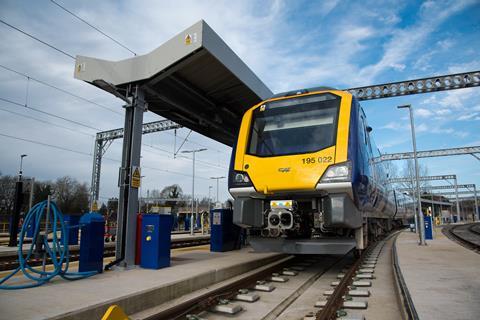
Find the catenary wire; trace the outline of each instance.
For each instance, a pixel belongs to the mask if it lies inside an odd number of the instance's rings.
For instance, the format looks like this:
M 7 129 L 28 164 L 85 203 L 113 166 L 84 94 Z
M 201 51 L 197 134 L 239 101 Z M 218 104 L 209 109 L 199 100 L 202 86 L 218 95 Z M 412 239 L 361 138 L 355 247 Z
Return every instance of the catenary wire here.
M 23 138 L 2 133 L 0 133 L 0 137 L 1 136 L 12 139 L 26 142 L 56 149 L 70 152 L 90 157 L 94 156 L 90 153 L 81 151 L 68 148 L 39 141 Z M 147 166 L 141 166 L 144 168 L 163 172 L 190 177 L 191 175 L 179 172 L 163 169 Z M 122 161 L 113 158 L 103 157 L 103 159 L 109 160 L 115 162 L 120 162 Z M 201 179 L 208 180 L 210 178 L 201 176 L 195 176 Z
M 55 115 L 29 106 L 26 106 L 18 102 L 13 101 L 5 98 L 0 97 L 0 100 L 22 107 L 30 109 L 36 112 L 42 113 L 52 117 L 60 119 L 69 122 L 97 131 L 102 131 L 98 128 L 92 127 L 74 120 Z M 142 145 L 168 153 L 173 154 L 167 150 L 143 143 Z M 223 169 L 227 168 L 215 165 L 199 160 L 197 161 L 201 164 L 206 165 L 213 167 L 217 167 Z M 91 136 L 90 134 L 76 131 L 59 125 L 56 125 L 65 129 L 68 129 L 72 131 L 85 134 Z M 47 122 L 43 120 L 39 120 L 35 118 L 16 113 L 21 116 L 34 119 L 38 121 Z M 3 111 L 14 113 L 13 111 L 5 110 Z M 181 158 L 190 159 L 185 157 Z M 51 123 L 49 124 L 55 125 Z
M 83 97 L 56 86 L 48 83 L 42 80 L 37 79 L 19 71 L 6 66 L 0 64 L 0 67 L 11 72 L 19 75 L 44 85 L 55 89 L 59 91 L 79 99 L 107 110 L 117 114 L 123 117 L 123 114 L 105 106 Z M 222 153 L 229 154 L 226 152 L 218 149 L 212 148 L 213 147 L 198 142 L 194 140 L 188 139 L 190 137 L 184 137 L 180 135 L 177 135 L 178 138 L 183 139 L 188 143 L 194 144 L 211 149 L 217 152 Z M 168 135 L 175 136 L 172 133 L 166 132 Z
M 167 153 L 171 155 L 175 154 L 174 153 L 161 148 L 156 147 L 156 146 L 144 143 L 142 143 L 142 145 L 153 149 Z M 227 168 L 222 166 L 213 164 L 208 162 L 196 159 L 196 162 L 208 166 L 223 169 L 227 169 Z M 175 157 L 181 160 L 193 161 L 192 160 L 192 158 L 187 157 L 178 155 Z M 157 154 L 164 157 L 169 157 L 167 156 L 162 154 L 156 153 Z
M 66 56 L 75 60 L 75 57 L 72 55 L 48 43 L 24 31 L 8 23 L 1 19 L 0 18 L 0 22 L 9 27 L 33 39 L 65 55 Z
M 88 99 L 61 88 L 54 85 L 48 83 L 42 80 L 37 79 L 29 75 L 0 64 L 0 67 L 11 72 L 24 77 L 28 79 L 44 85 L 57 90 L 61 92 L 81 100 L 97 106 L 116 114 L 123 116 L 123 114 L 108 107 Z
M 22 104 L 2 97 L 0 97 L 0 100 L 6 102 L 22 107 L 30 109 L 37 112 L 45 114 L 49 116 L 57 118 L 65 121 L 97 131 L 102 131 L 101 129 L 90 126 L 77 121 L 73 120 L 63 117 L 44 111 L 39 109 Z
M 56 50 L 73 59 L 75 59 L 75 57 L 56 47 L 50 44 L 49 44 L 42 40 L 37 38 L 30 34 L 0 19 L 0 22 L 14 29 L 39 42 L 52 48 L 52 49 Z M 203 146 L 205 147 L 206 146 L 202 144 L 191 140 L 188 140 L 189 142 L 194 143 L 198 145 Z M 216 151 L 219 152 L 226 153 L 217 149 Z M 181 138 L 183 137 L 178 136 Z
M 51 2 L 63 10 L 76 18 L 87 25 L 103 35 L 117 44 L 130 52 L 136 56 L 137 54 L 133 51 L 118 41 L 101 30 L 99 28 L 94 26 L 84 19 L 74 13 L 66 8 L 55 1 L 54 0 L 50 0 Z
M 71 131 L 75 133 L 77 133 L 85 135 L 94 138 L 95 136 L 91 134 L 81 131 L 77 130 L 64 126 L 50 122 L 46 120 L 23 114 L 0 107 L 0 110 L 6 112 L 19 116 L 30 119 L 40 122 L 44 123 L 57 127 Z

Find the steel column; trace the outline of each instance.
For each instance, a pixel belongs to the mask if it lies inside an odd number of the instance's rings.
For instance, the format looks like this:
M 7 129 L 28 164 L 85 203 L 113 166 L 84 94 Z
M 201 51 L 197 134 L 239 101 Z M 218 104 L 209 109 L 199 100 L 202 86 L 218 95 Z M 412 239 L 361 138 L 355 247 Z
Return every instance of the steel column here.
M 458 188 L 457 179 L 455 175 L 454 181 L 454 185 L 456 200 L 457 219 L 457 222 L 460 222 L 460 208 L 458 194 Z
M 419 230 L 419 245 L 426 245 L 425 238 L 425 231 L 424 218 L 421 205 L 420 182 L 419 169 L 416 144 L 415 128 L 413 115 L 413 111 L 411 105 L 398 106 L 398 108 L 408 108 L 410 118 L 411 130 L 413 149 L 413 156 L 415 164 L 415 173 L 416 191 L 418 202 L 418 222 L 420 227 Z
M 417 203 L 414 201 L 412 201 L 413 205 L 414 218 L 415 226 L 415 233 L 420 234 L 418 216 L 416 208 Z M 413 176 L 411 173 L 410 177 L 412 189 L 411 192 L 413 197 L 414 191 L 413 192 L 414 185 L 414 181 Z
M 136 226 L 136 218 L 138 210 L 138 189 L 131 186 L 132 167 L 136 166 L 140 167 L 140 160 L 142 133 L 143 114 L 146 108 L 143 91 L 136 86 L 133 93 L 133 102 L 125 107 L 125 118 L 124 135 L 122 157 L 122 164 L 119 175 L 119 188 L 120 186 L 117 223 L 116 258 L 122 267 L 129 267 L 134 266 L 135 262 Z
M 192 197 L 191 210 L 190 229 L 190 235 L 193 236 L 194 234 L 194 227 L 195 225 L 193 220 L 194 218 L 194 210 L 195 196 L 194 191 L 195 193 L 195 156 L 196 152 L 195 151 L 191 154 L 193 154 L 193 162 L 192 169 L 193 167 L 192 174 Z
M 475 213 L 474 216 L 474 221 L 478 219 L 480 219 L 478 208 L 478 201 L 477 196 L 476 187 L 474 184 L 474 203 L 475 207 L 474 212 Z
M 96 137 L 95 141 L 93 161 L 92 175 L 91 184 L 91 197 L 90 208 L 92 208 L 94 201 L 99 200 L 99 189 L 101 169 L 101 165 L 103 153 L 105 142 L 104 140 L 100 140 Z

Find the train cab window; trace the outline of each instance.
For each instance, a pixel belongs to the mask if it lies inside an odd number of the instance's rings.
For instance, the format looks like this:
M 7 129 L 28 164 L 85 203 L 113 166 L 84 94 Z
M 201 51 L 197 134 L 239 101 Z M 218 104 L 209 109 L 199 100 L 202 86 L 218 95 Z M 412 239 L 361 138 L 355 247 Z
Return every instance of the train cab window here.
M 257 108 L 253 113 L 248 153 L 257 156 L 273 156 L 306 153 L 322 150 L 335 144 L 339 109 L 341 98 L 335 95 L 329 93 L 281 100 L 268 103 Z

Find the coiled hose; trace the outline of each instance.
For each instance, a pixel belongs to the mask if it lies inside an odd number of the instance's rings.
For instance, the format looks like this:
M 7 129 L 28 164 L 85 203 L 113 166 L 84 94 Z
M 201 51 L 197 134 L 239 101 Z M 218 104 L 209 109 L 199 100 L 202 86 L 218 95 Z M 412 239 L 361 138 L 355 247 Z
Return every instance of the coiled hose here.
M 0 289 L 10 290 L 13 289 L 20 289 L 36 287 L 46 283 L 56 276 L 60 276 L 67 280 L 76 280 L 89 277 L 98 273 L 96 271 L 80 272 L 68 272 L 69 264 L 69 248 L 67 238 L 67 227 L 63 219 L 63 215 L 54 202 L 50 200 L 50 209 L 48 215 L 48 221 L 50 221 L 51 229 L 53 236 L 52 242 L 48 243 L 48 233 L 43 236 L 43 246 L 45 250 L 45 254 L 49 257 L 54 267 L 52 271 L 37 270 L 28 264 L 33 254 L 36 244 L 35 240 L 40 234 L 40 222 L 47 219 L 47 207 L 48 203 L 46 199 L 32 207 L 24 220 L 19 237 L 18 250 L 18 255 L 19 267 L 5 277 L 0 280 Z M 25 256 L 23 253 L 23 247 L 24 241 L 27 231 L 27 227 L 33 220 L 35 224 L 31 246 Z M 34 282 L 18 285 L 5 285 L 3 284 L 20 271 L 27 277 Z M 57 232 L 60 225 L 60 237 L 58 237 Z

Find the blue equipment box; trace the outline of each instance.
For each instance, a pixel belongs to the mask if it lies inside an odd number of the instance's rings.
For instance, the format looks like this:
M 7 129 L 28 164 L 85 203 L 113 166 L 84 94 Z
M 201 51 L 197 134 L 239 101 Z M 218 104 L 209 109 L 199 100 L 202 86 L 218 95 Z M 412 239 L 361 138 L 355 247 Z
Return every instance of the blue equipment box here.
M 215 252 L 221 252 L 234 250 L 240 248 L 241 244 L 241 228 L 233 223 L 233 209 L 213 209 L 210 213 L 211 234 L 210 245 L 210 251 Z
M 173 220 L 172 231 L 175 231 L 179 229 L 179 222 L 178 215 L 176 213 L 172 213 Z
M 102 215 L 95 213 L 87 213 L 80 218 L 81 232 L 79 267 L 79 272 L 92 271 L 102 272 L 103 268 L 104 239 L 105 221 Z
M 34 216 L 30 219 L 30 223 L 27 226 L 26 237 L 28 238 L 32 238 L 34 237 L 34 233 L 36 225 L 36 216 Z
M 69 245 L 78 245 L 79 235 L 79 226 L 80 216 L 78 215 L 64 215 L 64 221 L 66 225 L 67 231 L 67 239 L 66 243 Z
M 424 216 L 425 235 L 425 239 L 428 240 L 433 240 L 433 228 L 432 217 L 430 216 Z
M 190 229 L 191 218 L 190 217 L 188 214 L 185 214 L 184 223 L 184 231 L 189 231 Z
M 172 214 L 144 214 L 142 219 L 141 248 L 141 258 L 140 265 L 142 268 L 157 269 L 170 266 L 171 231 L 173 220 Z

